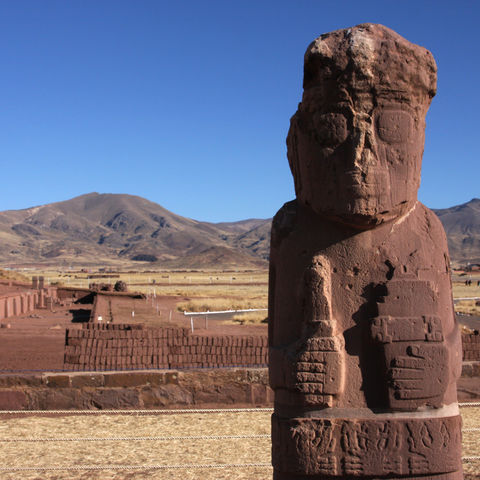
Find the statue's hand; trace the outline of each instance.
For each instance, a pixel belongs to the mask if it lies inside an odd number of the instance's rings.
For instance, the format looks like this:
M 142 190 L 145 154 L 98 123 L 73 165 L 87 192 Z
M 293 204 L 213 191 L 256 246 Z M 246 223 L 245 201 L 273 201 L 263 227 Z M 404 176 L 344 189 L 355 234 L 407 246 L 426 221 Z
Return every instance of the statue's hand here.
M 300 339 L 283 348 L 270 348 L 270 365 L 276 364 L 270 379 L 271 388 L 279 389 L 291 392 L 298 401 L 314 405 L 326 405 L 331 403 L 332 397 L 343 392 L 344 385 L 344 343 L 343 336 L 332 336 L 328 337 L 313 337 Z
M 344 346 L 343 337 L 339 336 L 334 336 L 330 337 L 314 337 L 303 340 L 296 344 L 294 349 L 290 352 L 292 361 L 291 366 L 292 367 L 291 386 L 294 390 L 306 394 L 327 394 L 334 395 L 340 393 L 343 389 L 343 352 Z
M 448 352 L 444 345 L 439 343 L 416 343 L 412 344 L 407 344 L 403 349 L 403 354 L 397 355 L 390 360 L 389 377 L 389 386 L 391 401 L 400 407 L 402 401 L 408 401 L 423 400 L 435 397 L 441 396 L 444 392 L 446 388 L 448 379 Z

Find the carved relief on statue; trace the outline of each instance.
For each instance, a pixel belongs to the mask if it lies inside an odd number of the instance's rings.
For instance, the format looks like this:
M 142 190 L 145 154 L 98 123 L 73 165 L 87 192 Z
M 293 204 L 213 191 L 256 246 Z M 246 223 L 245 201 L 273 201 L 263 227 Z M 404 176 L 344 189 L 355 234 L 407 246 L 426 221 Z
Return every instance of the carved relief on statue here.
M 371 333 L 375 341 L 380 344 L 387 375 L 388 397 L 390 409 L 416 409 L 424 405 L 441 406 L 444 394 L 449 382 L 448 351 L 445 344 L 441 320 L 436 314 L 437 297 L 429 282 L 401 276 L 386 283 L 387 294 L 378 301 L 379 315 L 372 320 Z
M 283 398 L 298 401 L 305 405 L 332 405 L 333 398 L 342 392 L 344 376 L 344 341 L 343 336 L 337 333 L 338 329 L 332 316 L 331 297 L 331 275 L 329 263 L 324 257 L 318 255 L 313 258 L 310 264 L 306 269 L 298 293 L 302 316 L 299 320 L 301 324 L 301 337 L 285 347 L 271 347 L 270 362 L 282 362 L 282 376 L 272 377 L 271 382 L 272 386 L 289 391 Z
M 274 415 L 272 419 L 272 430 L 276 444 L 273 450 L 273 466 L 281 470 L 309 475 L 348 475 L 355 476 L 422 475 L 445 472 L 453 472 L 461 468 L 461 459 L 459 455 L 461 448 L 460 427 L 461 421 L 459 417 L 452 417 L 432 419 L 397 419 L 383 420 L 361 419 L 356 420 L 303 418 L 283 419 Z

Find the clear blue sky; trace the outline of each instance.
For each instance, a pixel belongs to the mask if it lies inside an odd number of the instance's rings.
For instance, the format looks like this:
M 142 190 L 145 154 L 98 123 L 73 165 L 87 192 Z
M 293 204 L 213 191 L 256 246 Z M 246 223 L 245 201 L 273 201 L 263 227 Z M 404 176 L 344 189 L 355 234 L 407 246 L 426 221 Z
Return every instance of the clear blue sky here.
M 303 55 L 308 44 L 320 34 L 364 22 L 383 23 L 411 41 L 431 50 L 438 64 L 438 92 L 429 111 L 420 198 L 428 207 L 441 208 L 459 204 L 480 196 L 479 133 L 480 90 L 479 39 L 480 1 L 378 1 L 274 0 L 5 0 L 0 1 L 0 161 L 1 171 L 0 210 L 16 209 L 63 200 L 88 192 L 127 193 L 143 196 L 178 214 L 209 222 L 271 217 L 282 204 L 294 197 L 293 184 L 286 157 L 285 136 L 302 93 Z

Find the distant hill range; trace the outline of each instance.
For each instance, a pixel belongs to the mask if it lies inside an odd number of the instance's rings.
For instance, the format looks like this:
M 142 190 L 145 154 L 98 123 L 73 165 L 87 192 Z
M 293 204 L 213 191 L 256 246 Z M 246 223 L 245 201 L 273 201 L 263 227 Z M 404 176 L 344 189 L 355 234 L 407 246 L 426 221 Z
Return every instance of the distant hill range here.
M 475 198 L 464 204 L 445 209 L 433 210 L 441 220 L 447 235 L 450 255 L 453 263 L 464 265 L 468 263 L 480 263 L 480 199 Z
M 213 223 L 197 221 L 177 215 L 141 197 L 123 194 L 108 194 L 90 193 L 69 200 L 26 209 L 0 212 L 0 262 L 4 265 L 79 265 L 132 266 L 146 263 L 154 268 L 179 268 L 192 269 L 215 268 L 231 269 L 238 268 L 265 268 L 268 262 L 271 219 L 252 219 L 235 222 Z M 480 262 L 480 199 L 474 199 L 466 204 L 442 210 L 434 210 L 446 228 L 452 260 L 457 263 Z
M 177 215 L 141 197 L 123 194 L 106 194 L 90 193 L 69 200 L 21 210 L 0 212 L 0 262 L 5 265 L 38 264 L 73 265 L 97 265 L 124 266 L 146 262 L 167 268 L 233 268 L 240 266 L 247 268 L 262 268 L 268 264 L 270 220 L 253 219 L 236 222 L 215 224 L 197 221 Z

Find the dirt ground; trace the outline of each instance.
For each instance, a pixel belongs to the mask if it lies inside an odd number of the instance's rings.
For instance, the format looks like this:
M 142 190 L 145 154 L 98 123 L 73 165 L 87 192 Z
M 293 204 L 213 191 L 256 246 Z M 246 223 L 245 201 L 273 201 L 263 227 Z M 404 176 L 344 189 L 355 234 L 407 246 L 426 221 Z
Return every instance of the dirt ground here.
M 53 311 L 43 309 L 35 310 L 34 314 L 27 314 L 4 319 L 1 323 L 10 328 L 0 328 L 0 372 L 13 371 L 55 371 L 63 368 L 63 361 L 65 334 L 66 328 L 81 328 L 81 322 L 89 319 L 91 304 L 63 306 L 54 305 Z M 176 310 L 177 302 L 188 300 L 188 298 L 169 296 L 157 296 L 153 298 L 141 299 L 117 298 L 113 304 L 113 312 L 116 323 L 143 323 L 146 327 L 175 326 L 191 329 L 191 324 L 193 320 L 194 334 L 201 335 L 267 335 L 267 328 L 265 324 L 257 325 L 245 324 L 245 325 L 225 323 L 226 318 L 210 315 L 207 320 L 202 316 L 187 317 Z
M 160 296 L 150 297 L 141 300 L 123 299 L 116 299 L 112 307 L 113 315 L 116 322 L 121 323 L 137 322 L 149 327 L 168 326 L 173 325 L 177 327 L 191 329 L 193 321 L 193 334 L 200 335 L 267 335 L 267 324 L 233 324 L 227 320 L 231 319 L 231 314 L 209 315 L 200 315 L 186 316 L 177 310 L 177 304 L 188 301 L 188 297 Z M 135 314 L 133 318 L 131 314 L 133 310 Z
M 66 328 L 76 328 L 76 324 L 72 324 L 74 312 L 80 313 L 85 309 L 84 305 L 59 308 L 53 312 L 45 310 L 36 310 L 33 314 L 11 317 L 1 322 L 11 328 L 0 328 L 0 371 L 16 370 L 48 370 L 52 371 L 63 368 L 63 354 Z
M 52 472 L 46 471 L 2 472 L 1 468 L 39 466 L 43 467 L 86 465 L 146 465 L 223 464 L 270 463 L 270 441 L 269 437 L 245 438 L 148 439 L 149 437 L 270 435 L 270 412 L 158 415 L 117 415 L 49 417 L 33 417 L 10 419 L 3 416 L 0 420 L 0 448 L 2 455 L 0 470 L 0 479 L 11 480 L 20 478 L 28 480 L 47 479 L 162 479 L 182 480 L 193 479 L 271 479 L 271 467 L 246 467 L 187 469 L 183 468 L 116 471 L 109 469 L 98 471 L 66 471 Z M 80 441 L 27 441 L 32 438 L 67 439 L 86 437 L 100 440 Z M 101 440 L 99 439 L 114 438 L 142 437 L 148 440 Z
M 0 417 L 0 448 L 2 452 L 0 479 L 9 480 L 21 478 L 27 480 L 57 480 L 67 478 L 71 480 L 97 479 L 134 480 L 146 479 L 187 480 L 199 479 L 206 480 L 228 479 L 233 480 L 269 480 L 273 477 L 270 465 L 270 411 L 234 412 L 227 411 L 206 414 L 190 413 L 162 415 L 110 415 L 45 417 L 36 415 L 19 418 Z M 467 429 L 480 428 L 479 408 L 462 408 L 463 426 L 463 456 L 476 456 L 480 454 L 480 431 Z M 114 470 L 108 468 L 96 471 L 59 471 L 37 470 L 18 472 L 1 471 L 2 468 L 28 467 L 37 468 L 87 466 L 117 465 L 143 466 L 154 465 L 171 467 L 163 469 Z M 480 471 L 480 461 L 464 462 L 465 473 L 473 476 L 465 478 L 480 478 L 474 475 Z M 216 465 L 222 468 L 186 468 L 186 464 Z M 223 466 L 229 464 L 259 464 L 263 466 Z M 241 436 L 251 438 L 217 438 L 223 436 Z

